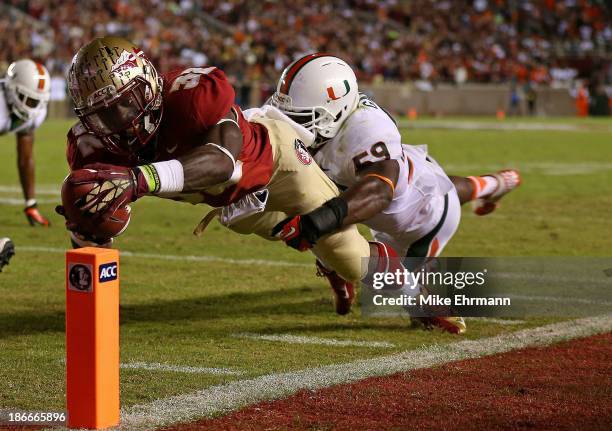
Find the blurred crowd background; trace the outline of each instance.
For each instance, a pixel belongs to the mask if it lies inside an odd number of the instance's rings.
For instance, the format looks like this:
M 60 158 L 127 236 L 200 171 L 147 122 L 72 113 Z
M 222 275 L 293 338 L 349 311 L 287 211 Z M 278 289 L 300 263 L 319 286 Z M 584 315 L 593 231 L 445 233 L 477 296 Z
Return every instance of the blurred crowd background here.
M 61 81 L 77 49 L 93 37 L 112 34 L 126 37 L 138 43 L 162 72 L 181 66 L 215 65 L 224 69 L 239 89 L 239 98 L 247 99 L 254 86 L 264 96 L 270 92 L 284 67 L 302 54 L 318 51 L 330 52 L 343 58 L 355 67 L 362 82 L 415 82 L 424 90 L 445 82 L 460 86 L 469 83 L 509 83 L 527 93 L 532 86 L 548 86 L 573 89 L 577 79 L 592 91 L 609 90 L 612 80 L 612 0 L 301 0 L 281 1 L 259 0 L 188 0 L 172 1 L 150 0 L 4 0 L 0 22 L 0 72 L 15 58 L 33 57 L 47 65 L 56 80 L 56 93 L 62 93 Z

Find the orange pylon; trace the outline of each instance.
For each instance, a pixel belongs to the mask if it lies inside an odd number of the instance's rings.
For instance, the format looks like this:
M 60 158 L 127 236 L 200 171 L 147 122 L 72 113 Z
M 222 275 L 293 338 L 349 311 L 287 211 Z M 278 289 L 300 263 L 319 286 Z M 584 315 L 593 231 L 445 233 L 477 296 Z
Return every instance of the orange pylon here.
M 66 362 L 68 426 L 72 428 L 100 429 L 117 426 L 119 422 L 119 256 L 118 250 L 87 247 L 68 251 L 66 255 Z

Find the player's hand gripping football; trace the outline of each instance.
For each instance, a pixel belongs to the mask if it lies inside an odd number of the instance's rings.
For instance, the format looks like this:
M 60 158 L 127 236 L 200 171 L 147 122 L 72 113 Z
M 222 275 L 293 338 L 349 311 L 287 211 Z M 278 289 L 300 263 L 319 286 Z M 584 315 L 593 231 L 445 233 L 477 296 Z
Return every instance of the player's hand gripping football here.
M 84 213 L 88 213 L 97 216 L 102 219 L 112 214 L 118 209 L 132 202 L 145 195 L 148 191 L 148 185 L 140 170 L 126 167 L 97 163 L 72 172 L 69 177 L 70 184 L 74 187 L 84 186 L 90 188 L 87 194 L 80 199 L 76 206 Z
M 130 208 L 128 204 L 147 193 L 149 189 L 145 178 L 138 168 L 132 168 L 102 164 L 94 164 L 72 172 L 65 180 L 62 189 L 62 205 L 56 207 L 56 212 L 65 217 L 67 229 L 80 235 L 88 241 L 94 241 L 99 244 L 105 243 L 125 230 L 130 220 Z

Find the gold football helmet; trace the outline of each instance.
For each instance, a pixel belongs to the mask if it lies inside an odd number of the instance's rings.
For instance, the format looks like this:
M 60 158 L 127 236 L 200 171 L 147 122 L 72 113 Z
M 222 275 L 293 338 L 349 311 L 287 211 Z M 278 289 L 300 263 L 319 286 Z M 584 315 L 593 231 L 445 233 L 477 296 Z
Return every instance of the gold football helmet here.
M 127 40 L 117 37 L 104 37 L 94 39 L 79 50 L 72 61 L 68 76 L 69 91 L 75 106 L 75 112 L 87 130 L 99 137 L 110 151 L 120 154 L 131 154 L 143 147 L 155 133 L 161 121 L 162 113 L 162 80 L 152 64 L 138 47 Z

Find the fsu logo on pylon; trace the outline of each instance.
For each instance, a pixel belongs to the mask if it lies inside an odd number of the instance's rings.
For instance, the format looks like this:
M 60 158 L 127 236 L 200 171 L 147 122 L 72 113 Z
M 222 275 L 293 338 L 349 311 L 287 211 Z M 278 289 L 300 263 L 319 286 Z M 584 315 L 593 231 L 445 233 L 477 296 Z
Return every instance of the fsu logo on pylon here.
M 310 165 L 312 162 L 312 156 L 311 156 L 303 142 L 299 139 L 295 139 L 294 144 L 295 149 L 297 157 L 300 162 L 305 165 Z
M 93 292 L 92 266 L 88 264 L 71 263 L 69 267 L 68 275 L 69 285 L 69 289 L 82 292 Z

